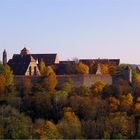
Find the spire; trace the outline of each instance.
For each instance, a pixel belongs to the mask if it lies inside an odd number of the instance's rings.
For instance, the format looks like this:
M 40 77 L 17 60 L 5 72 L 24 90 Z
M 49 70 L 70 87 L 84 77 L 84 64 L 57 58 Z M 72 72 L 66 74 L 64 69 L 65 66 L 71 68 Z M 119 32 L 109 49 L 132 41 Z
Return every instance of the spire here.
M 5 49 L 4 48 L 3 55 L 3 65 L 6 65 L 7 63 L 7 53 Z

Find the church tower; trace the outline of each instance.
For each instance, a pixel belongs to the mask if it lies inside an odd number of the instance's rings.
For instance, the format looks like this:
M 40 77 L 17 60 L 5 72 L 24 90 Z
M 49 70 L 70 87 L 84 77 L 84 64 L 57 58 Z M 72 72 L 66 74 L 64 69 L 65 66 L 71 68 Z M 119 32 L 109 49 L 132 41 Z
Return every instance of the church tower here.
M 7 53 L 5 49 L 4 48 L 3 57 L 3 65 L 6 65 L 7 63 Z

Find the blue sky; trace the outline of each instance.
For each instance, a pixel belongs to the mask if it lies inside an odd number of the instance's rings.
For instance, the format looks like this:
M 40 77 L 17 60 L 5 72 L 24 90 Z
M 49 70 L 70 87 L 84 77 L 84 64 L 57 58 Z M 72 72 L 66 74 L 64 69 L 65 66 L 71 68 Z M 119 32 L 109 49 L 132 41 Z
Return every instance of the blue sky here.
M 0 0 L 0 56 L 2 54 L 3 49 L 6 49 L 8 54 L 8 58 L 11 58 L 14 53 L 19 53 L 21 49 L 25 46 L 29 49 L 31 53 L 58 53 L 61 60 L 70 59 L 74 57 L 83 58 L 120 58 L 122 63 L 135 63 L 140 64 L 140 0 Z

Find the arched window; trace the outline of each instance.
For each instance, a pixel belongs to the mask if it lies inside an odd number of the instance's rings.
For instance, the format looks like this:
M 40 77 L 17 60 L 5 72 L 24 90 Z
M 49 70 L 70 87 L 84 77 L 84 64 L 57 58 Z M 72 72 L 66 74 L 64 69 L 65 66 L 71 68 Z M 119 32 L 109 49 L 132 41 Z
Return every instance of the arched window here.
M 30 65 L 29 70 L 29 74 L 31 77 L 32 73 L 32 69 Z
M 34 70 L 34 74 L 36 77 L 37 73 L 37 69 L 35 65 Z

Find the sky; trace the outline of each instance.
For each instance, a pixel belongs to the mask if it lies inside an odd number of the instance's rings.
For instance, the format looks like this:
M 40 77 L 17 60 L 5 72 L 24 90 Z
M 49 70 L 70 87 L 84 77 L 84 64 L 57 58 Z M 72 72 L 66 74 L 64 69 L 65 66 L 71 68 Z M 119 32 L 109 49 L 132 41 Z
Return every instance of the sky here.
M 21 49 L 25 47 L 29 49 L 31 53 L 58 53 L 59 59 L 64 60 L 75 58 L 75 57 L 80 58 L 120 58 L 122 63 L 140 64 L 140 0 L 0 0 L 0 56 L 2 56 L 3 49 L 7 49 L 8 58 L 10 59 L 14 53 L 20 53 Z

